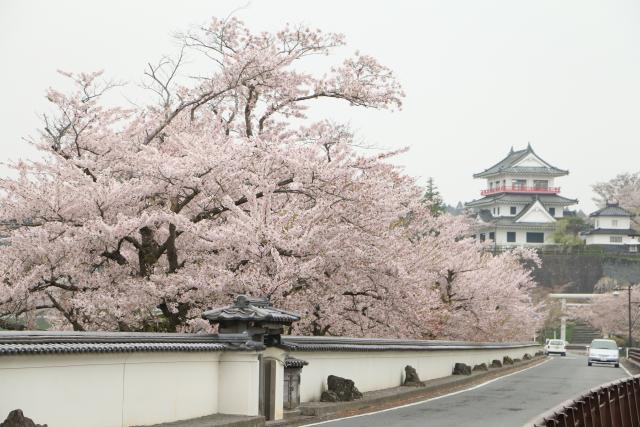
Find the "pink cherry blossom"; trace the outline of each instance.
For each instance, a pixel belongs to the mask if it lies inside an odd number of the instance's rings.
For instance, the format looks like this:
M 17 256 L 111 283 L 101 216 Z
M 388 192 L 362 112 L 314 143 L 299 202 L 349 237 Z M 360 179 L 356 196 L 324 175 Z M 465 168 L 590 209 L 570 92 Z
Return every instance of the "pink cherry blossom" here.
M 293 329 L 300 334 L 496 340 L 530 339 L 539 318 L 528 294 L 534 283 L 522 261 L 538 259 L 531 251 L 519 250 L 494 256 L 471 238 L 467 218 L 431 215 L 414 180 L 386 161 L 397 153 L 363 154 L 354 147 L 352 133 L 343 125 L 326 122 L 310 123 L 305 114 L 314 99 L 329 98 L 359 107 L 400 109 L 403 93 L 392 72 L 369 56 L 359 54 L 321 75 L 303 71 L 304 57 L 329 54 L 344 43 L 344 36 L 290 26 L 277 33 L 251 33 L 239 20 L 215 20 L 208 26 L 181 36 L 184 46 L 177 58 L 165 58 L 146 71 L 147 87 L 156 95 L 154 104 L 127 109 L 108 106 L 101 96 L 113 86 L 98 73 L 65 73 L 77 87 L 71 94 L 50 90 L 47 96 L 58 113 L 46 117 L 38 147 L 44 154 L 43 161 L 15 163 L 16 178 L 1 178 L 0 220 L 14 222 L 7 246 L 0 247 L 0 319 L 45 313 L 54 328 L 82 330 L 202 330 L 201 312 L 208 307 L 226 305 L 239 293 L 270 297 L 276 306 L 299 312 L 303 318 Z M 177 83 L 186 55 L 208 61 L 210 72 L 190 85 Z

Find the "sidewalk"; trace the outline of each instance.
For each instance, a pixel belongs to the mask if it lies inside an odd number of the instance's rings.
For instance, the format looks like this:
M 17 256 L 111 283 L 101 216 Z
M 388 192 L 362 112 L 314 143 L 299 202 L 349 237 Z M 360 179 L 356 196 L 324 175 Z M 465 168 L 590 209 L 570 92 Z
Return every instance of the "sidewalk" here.
M 263 427 L 265 423 L 263 416 L 242 416 L 236 415 L 216 414 L 192 419 L 159 424 L 148 427 Z

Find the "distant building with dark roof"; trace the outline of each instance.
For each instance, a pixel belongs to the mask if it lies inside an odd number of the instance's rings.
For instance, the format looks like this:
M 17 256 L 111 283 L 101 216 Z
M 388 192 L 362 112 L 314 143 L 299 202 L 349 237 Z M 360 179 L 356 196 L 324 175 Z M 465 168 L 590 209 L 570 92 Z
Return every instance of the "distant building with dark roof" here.
M 594 212 L 589 215 L 593 226 L 593 229 L 581 235 L 587 245 L 598 245 L 615 249 L 621 249 L 628 252 L 638 252 L 638 247 L 640 243 L 640 233 L 631 227 L 631 223 L 632 213 L 619 206 L 619 204 L 607 202 L 606 206 Z
M 0 221 L 0 246 L 5 246 L 9 244 L 9 234 L 11 230 L 17 228 L 17 226 L 14 221 Z
M 505 158 L 489 168 L 472 176 L 476 178 L 486 179 L 486 188 L 481 191 L 482 198 L 466 203 L 465 207 L 474 211 L 476 222 L 476 238 L 483 241 L 490 240 L 500 246 L 537 246 L 554 243 L 550 237 L 555 230 L 557 220 L 564 216 L 566 207 L 577 204 L 578 200 L 560 196 L 560 187 L 556 186 L 556 178 L 567 175 L 568 171 L 553 166 L 538 156 L 529 143 L 525 149 L 516 151 L 512 148 Z

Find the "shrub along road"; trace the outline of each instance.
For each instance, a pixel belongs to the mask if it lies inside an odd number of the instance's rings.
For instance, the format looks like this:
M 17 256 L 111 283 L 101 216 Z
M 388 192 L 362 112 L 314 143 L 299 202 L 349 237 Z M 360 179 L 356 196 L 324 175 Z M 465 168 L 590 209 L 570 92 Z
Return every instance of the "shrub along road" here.
M 556 356 L 548 362 L 505 377 L 499 378 L 485 385 L 427 401 L 385 411 L 319 423 L 324 426 L 364 427 L 385 426 L 434 426 L 443 427 L 474 426 L 509 427 L 520 426 L 538 415 L 573 397 L 595 386 L 628 376 L 623 369 L 604 366 L 587 367 L 585 355 L 570 354 L 566 357 Z

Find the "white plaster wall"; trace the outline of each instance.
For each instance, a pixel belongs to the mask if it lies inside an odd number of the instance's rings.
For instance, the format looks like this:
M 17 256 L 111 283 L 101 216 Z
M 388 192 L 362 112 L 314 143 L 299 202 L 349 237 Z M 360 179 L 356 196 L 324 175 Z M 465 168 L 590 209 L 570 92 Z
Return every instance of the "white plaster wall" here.
M 251 415 L 259 415 L 259 361 L 257 353 L 249 352 L 224 352 L 220 358 L 219 364 L 218 403 L 218 412 L 226 414 Z
M 520 204 L 496 204 L 495 207 L 500 207 L 500 216 L 510 216 L 512 217 L 518 215 L 526 205 Z M 563 218 L 563 206 L 545 206 L 547 213 L 549 207 L 555 207 L 556 211 L 554 217 L 557 218 Z M 516 207 L 516 214 L 512 216 L 510 208 L 512 207 Z M 489 211 L 493 213 L 494 206 L 492 206 L 486 209 L 490 210 Z M 547 222 L 547 219 L 545 217 L 544 222 Z M 498 215 L 497 212 L 496 210 L 496 215 Z
M 540 203 L 536 201 L 532 206 L 523 216 L 516 220 L 516 222 L 522 222 L 524 223 L 529 222 L 548 223 L 553 222 L 547 209 Z
M 218 361 L 222 353 L 201 353 L 171 352 L 169 353 L 135 353 L 129 354 L 123 366 L 122 376 L 124 383 L 122 389 L 122 426 L 145 425 L 164 422 L 168 420 L 181 420 L 218 413 L 218 384 L 219 370 Z
M 587 235 L 586 238 L 586 243 L 587 245 L 592 244 L 617 244 L 615 243 L 610 243 L 610 236 L 608 235 Z
M 507 237 L 507 231 L 505 230 L 498 229 L 496 233 L 496 244 L 501 245 L 506 245 L 507 243 L 506 239 Z
M 616 243 L 610 241 L 610 235 L 587 235 L 584 242 L 588 245 L 595 244 L 616 245 L 633 244 L 639 244 L 638 238 L 634 237 L 627 236 L 623 236 L 622 242 L 614 242 Z
M 496 236 L 496 244 L 501 245 L 510 246 L 508 245 L 517 246 L 538 246 L 546 244 L 552 244 L 551 233 L 544 230 L 544 243 L 541 244 L 529 243 L 526 242 L 526 230 L 518 230 L 498 229 Z M 507 231 L 516 231 L 516 242 L 507 242 Z M 533 230 L 536 232 L 541 232 L 538 230 Z
M 540 176 L 531 175 L 523 176 L 506 174 L 504 175 L 500 175 L 485 179 L 486 189 L 492 188 L 490 183 L 493 183 L 493 188 L 497 187 L 496 186 L 496 181 L 500 181 L 499 187 L 503 186 L 503 181 L 505 181 L 504 185 L 508 187 L 513 186 L 513 180 L 518 180 L 522 179 L 526 180 L 526 187 L 533 187 L 536 180 L 548 180 L 548 187 L 555 187 L 556 183 L 555 178 L 544 175 L 538 175 Z
M 526 353 L 533 354 L 541 348 L 535 343 L 530 347 L 511 349 L 487 350 L 432 351 L 400 352 L 294 352 L 289 354 L 295 357 L 308 361 L 309 365 L 303 368 L 301 376 L 300 394 L 301 402 L 319 401 L 322 392 L 326 389 L 326 380 L 329 375 L 335 375 L 345 377 L 353 380 L 360 391 L 364 392 L 394 387 L 401 385 L 404 379 L 404 366 L 409 365 L 415 367 L 422 381 L 451 375 L 455 363 L 459 362 L 468 364 L 472 366 L 483 362 L 488 364 L 494 359 L 502 360 L 503 356 L 509 356 L 513 358 L 521 358 Z
M 22 409 L 25 415 L 39 424 L 46 424 L 50 427 L 83 427 L 88 426 L 103 427 L 122 426 L 123 376 L 123 358 L 109 355 L 94 355 L 90 358 L 83 355 L 39 355 L 37 356 L 3 356 L 0 360 L 0 413 L 4 418 L 11 410 Z
M 159 353 L 140 353 L 33 355 L 0 356 L 0 415 L 5 415 L 13 409 L 20 409 L 37 423 L 47 424 L 51 427 L 107 427 L 156 424 L 219 413 L 258 414 L 258 363 L 257 352 L 164 352 Z
M 105 427 L 145 425 L 188 419 L 217 413 L 259 415 L 259 360 L 256 352 L 165 352 L 167 353 L 61 354 L 0 356 L 0 414 L 6 414 L 14 409 L 20 409 L 37 423 L 46 423 L 51 427 Z M 299 352 L 290 354 L 310 363 L 302 371 L 301 402 L 318 400 L 326 385 L 327 376 L 332 374 L 352 378 L 362 392 L 398 386 L 402 383 L 405 365 L 413 365 L 423 380 L 449 376 L 456 361 L 472 365 L 508 356 L 520 358 L 527 352 L 532 354 L 540 348 L 533 346 L 515 349 L 396 352 Z M 270 348 L 262 356 L 278 359 L 276 374 L 276 418 L 282 417 L 284 351 Z
M 626 217 L 615 217 L 603 216 L 595 218 L 598 223 L 596 228 L 615 229 L 627 229 L 631 228 L 631 223 L 630 218 Z M 614 221 L 617 221 L 617 225 L 614 225 Z
M 518 215 L 526 205 L 527 204 L 516 204 L 510 203 L 512 204 L 501 204 L 501 210 L 502 216 L 514 216 Z M 510 207 L 516 207 L 516 213 L 513 215 L 511 213 Z

